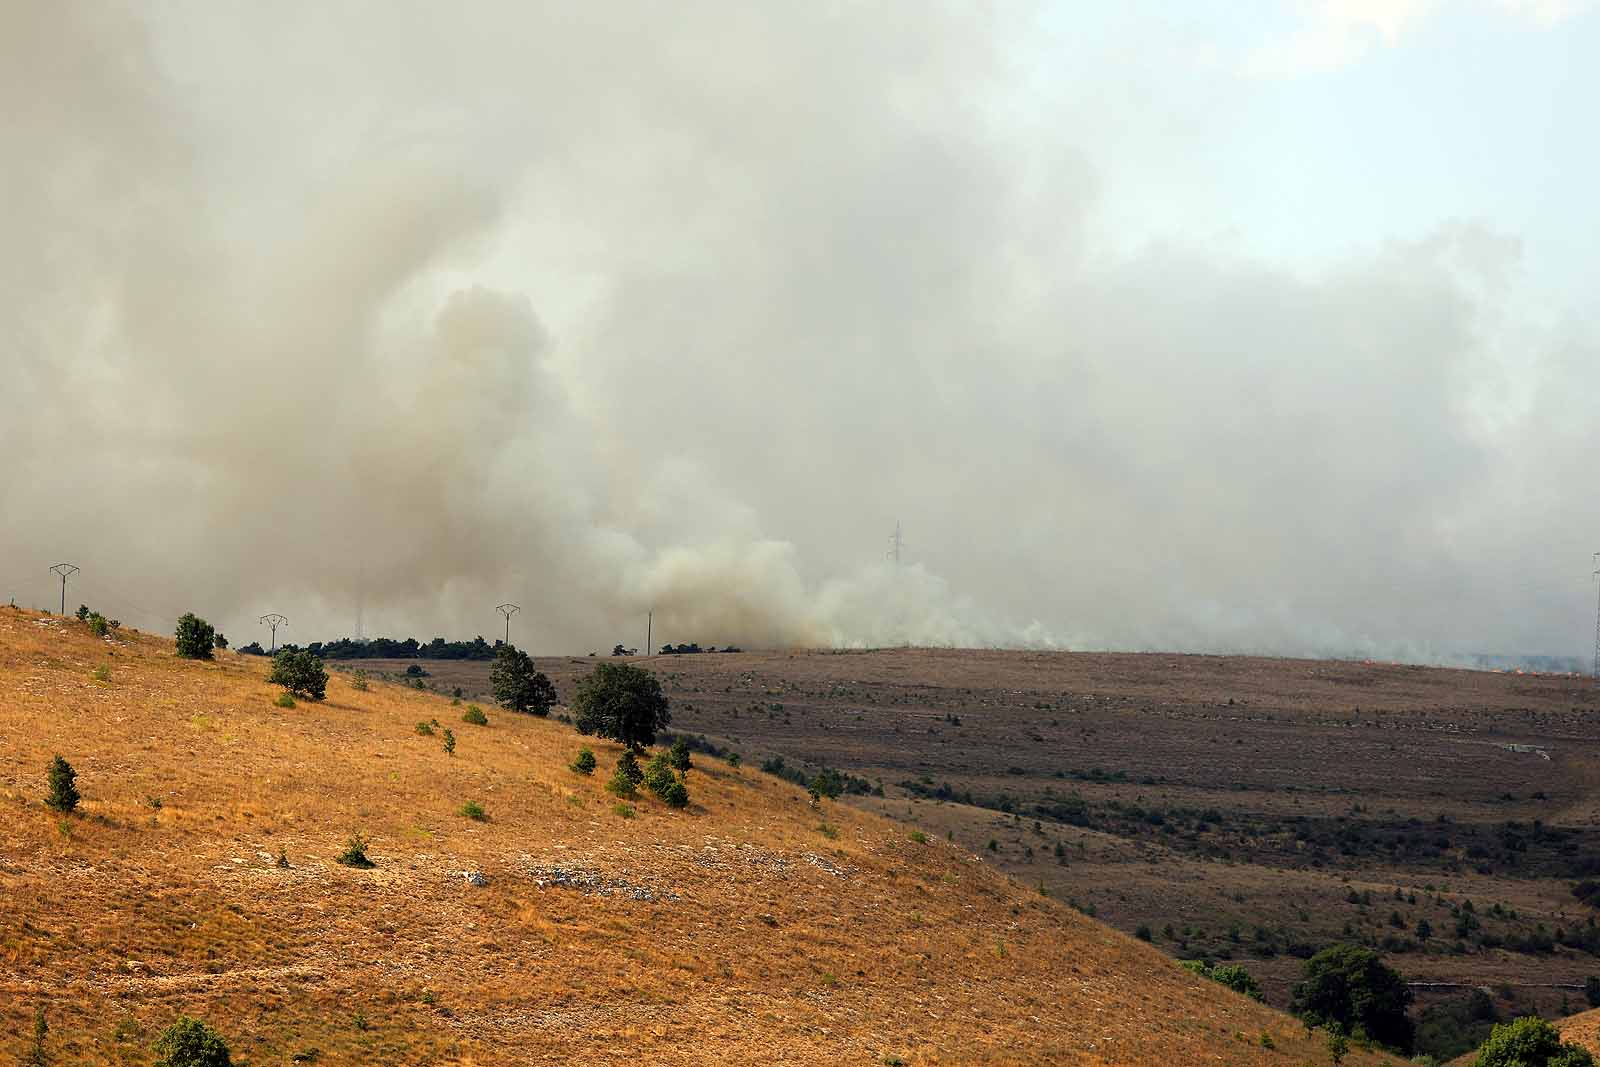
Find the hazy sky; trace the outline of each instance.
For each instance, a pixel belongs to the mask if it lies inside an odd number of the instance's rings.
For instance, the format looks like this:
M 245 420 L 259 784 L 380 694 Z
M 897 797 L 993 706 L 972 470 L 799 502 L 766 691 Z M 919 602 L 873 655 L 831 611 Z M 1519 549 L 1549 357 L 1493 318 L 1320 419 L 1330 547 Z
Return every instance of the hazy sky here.
M 1 596 L 53 605 L 52 562 L 83 566 L 68 596 L 153 630 L 194 609 L 246 642 L 267 610 L 289 615 L 293 641 L 367 633 L 493 635 L 498 601 L 521 603 L 513 638 L 548 652 L 637 644 L 652 606 L 658 640 L 764 645 L 918 643 L 1237 650 L 1440 659 L 1468 651 L 1585 653 L 1592 634 L 1600 511 L 1588 462 L 1600 440 L 1588 403 L 1600 355 L 1596 283 L 1600 6 L 1571 0 L 1140 5 L 675 3 L 0 4 L 0 314 Z M 903 565 L 883 559 L 895 521 L 906 524 Z

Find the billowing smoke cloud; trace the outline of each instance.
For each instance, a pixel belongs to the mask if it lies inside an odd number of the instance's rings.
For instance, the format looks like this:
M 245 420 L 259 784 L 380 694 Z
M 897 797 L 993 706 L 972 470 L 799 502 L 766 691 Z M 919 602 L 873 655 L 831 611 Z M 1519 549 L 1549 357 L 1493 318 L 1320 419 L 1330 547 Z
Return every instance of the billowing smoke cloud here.
M 285 611 L 299 640 L 352 633 L 358 609 L 370 634 L 494 633 L 496 601 L 520 602 L 519 638 L 549 651 L 637 644 L 651 609 L 658 639 L 758 645 L 935 644 L 1233 649 L 1432 658 L 1467 649 L 1570 652 L 1581 642 L 1591 505 L 1579 465 L 1595 444 L 1580 386 L 1600 351 L 1584 328 L 1531 324 L 1516 310 L 1517 243 L 1466 224 L 1411 238 L 1313 276 L 1181 243 L 1121 253 L 1094 238 L 1102 189 L 1094 133 L 1018 120 L 1015 54 L 1032 30 L 1020 7 L 1004 21 L 932 7 L 586 4 L 560 13 L 388 5 L 282 10 L 12 4 L 0 11 L 0 88 L 14 105 L 0 176 L 0 317 L 5 323 L 0 595 L 51 604 L 48 564 L 65 557 L 85 567 L 72 594 L 151 628 L 192 607 L 248 639 L 260 612 Z M 896 518 L 907 522 L 906 565 L 882 558 Z

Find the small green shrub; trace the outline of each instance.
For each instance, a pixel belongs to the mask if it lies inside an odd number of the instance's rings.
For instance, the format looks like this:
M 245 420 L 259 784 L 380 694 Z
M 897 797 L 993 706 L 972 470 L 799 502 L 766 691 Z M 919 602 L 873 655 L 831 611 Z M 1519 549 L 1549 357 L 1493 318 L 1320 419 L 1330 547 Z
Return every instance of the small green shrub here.
M 80 795 L 75 785 L 76 772 L 61 755 L 57 754 L 49 765 L 47 772 L 48 793 L 45 802 L 50 808 L 63 813 L 70 813 L 76 809 L 80 801 Z
M 463 722 L 474 725 L 485 726 L 490 722 L 482 709 L 477 704 L 469 704 L 461 717 Z
M 96 612 L 91 614 L 88 619 L 88 628 L 93 636 L 104 638 L 109 632 L 109 627 L 108 622 L 103 616 Z
M 676 781 L 667 753 L 658 752 L 650 761 L 644 772 L 643 784 L 659 798 L 665 799 L 666 791 Z
M 359 669 L 353 672 L 351 684 L 353 689 L 364 692 L 370 689 L 368 672 L 363 669 Z
M 277 707 L 291 709 L 297 706 L 296 702 L 289 692 L 285 691 L 277 696 L 273 702 Z
M 1263 1049 L 1271 1050 L 1276 1048 L 1276 1044 L 1271 1034 L 1266 1031 L 1262 1031 L 1259 1036 L 1258 1043 Z
M 672 808 L 679 809 L 687 807 L 689 800 L 689 796 L 685 782 L 681 778 L 675 780 L 670 784 L 662 795 L 662 799 Z
M 928 843 L 928 839 L 925 833 L 919 830 L 911 831 L 909 836 L 912 841 L 920 845 L 924 845 Z
M 415 727 L 415 731 L 418 735 L 425 736 L 434 736 L 434 731 L 433 727 L 428 721 L 419 721 Z
M 337 858 L 337 862 L 346 866 L 362 869 L 372 869 L 376 864 L 368 858 L 366 851 L 369 841 L 359 832 L 351 835 L 347 842 L 344 850 Z
M 201 1021 L 181 1015 L 175 1022 L 162 1031 L 153 1046 L 157 1054 L 156 1067 L 231 1067 L 230 1053 L 221 1035 Z
M 613 813 L 624 819 L 630 819 L 634 818 L 636 813 L 634 808 L 630 805 L 623 803 L 618 803 L 613 808 Z
M 592 775 L 597 765 L 597 761 L 593 751 L 584 746 L 570 765 L 570 769 L 577 773 L 585 775 Z
M 476 801 L 468 800 L 462 806 L 457 813 L 461 816 L 479 822 L 487 821 L 487 815 L 481 804 Z
M 453 756 L 456 746 L 456 740 L 452 731 L 448 729 L 443 729 L 443 747 L 447 754 Z
M 93 673 L 94 680 L 104 683 L 109 683 L 112 677 L 109 666 L 103 664 L 96 667 Z
M 817 829 L 824 837 L 830 840 L 837 840 L 839 832 L 837 827 L 824 822 L 818 824 Z
M 680 773 L 686 773 L 692 766 L 690 750 L 686 738 L 680 737 L 673 741 L 669 751 L 668 757 L 671 767 Z

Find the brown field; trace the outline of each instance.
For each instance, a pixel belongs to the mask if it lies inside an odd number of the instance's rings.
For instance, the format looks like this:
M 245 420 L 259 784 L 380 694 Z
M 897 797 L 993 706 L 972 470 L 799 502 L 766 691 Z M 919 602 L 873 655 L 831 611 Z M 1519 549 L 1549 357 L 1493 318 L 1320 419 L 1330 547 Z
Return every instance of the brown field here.
M 238 1062 L 252 1064 L 765 1063 L 1041 1064 L 1298 1064 L 1326 1060 L 1298 1022 L 1185 973 L 1158 952 L 981 863 L 969 852 L 846 804 L 811 805 L 801 789 L 702 755 L 688 777 L 694 803 L 682 813 L 641 798 L 625 818 L 601 784 L 565 768 L 583 740 L 562 724 L 491 710 L 488 727 L 465 725 L 448 699 L 381 683 L 362 693 L 335 675 L 325 703 L 277 708 L 264 661 L 223 652 L 213 664 L 177 660 L 169 640 L 128 632 L 96 641 L 76 622 L 0 609 L 0 895 L 0 1058 L 20 1058 L 34 1009 L 48 1012 L 50 1063 L 150 1064 L 152 1036 L 181 1012 L 204 1017 L 229 1037 Z M 45 763 L 59 751 L 76 766 L 84 802 L 65 817 L 43 806 Z M 353 830 L 370 835 L 375 870 L 342 868 L 333 861 Z M 455 756 L 413 727 L 432 718 L 456 732 Z M 456 814 L 469 798 L 488 810 L 486 823 Z M 487 886 L 467 885 L 463 871 L 483 871 Z M 731 685 L 741 668 L 731 657 L 721 669 Z M 595 744 L 604 771 L 617 749 Z M 1394 1062 L 1357 1054 L 1349 1063 Z
M 1177 957 L 1234 958 L 1258 974 L 1272 1003 L 1284 1006 L 1304 955 L 1337 939 L 1375 944 L 1418 986 L 1418 1010 L 1487 987 L 1503 1018 L 1535 1009 L 1551 1017 L 1584 1008 L 1581 982 L 1600 967 L 1591 951 L 1546 942 L 1582 931 L 1599 950 L 1591 913 L 1568 892 L 1576 878 L 1600 870 L 1600 692 L 1591 679 L 1424 668 L 1387 664 L 1204 656 L 902 650 L 712 654 L 648 658 L 674 699 L 675 728 L 741 752 L 749 768 L 776 754 L 809 769 L 829 765 L 883 786 L 885 797 L 851 797 L 851 803 L 950 840 L 1023 883 L 1075 903 L 1127 933 L 1147 926 L 1157 947 Z M 487 687 L 486 664 L 425 662 L 435 686 L 481 694 Z M 594 660 L 568 657 L 539 661 L 564 694 Z M 946 783 L 950 793 L 974 803 L 936 799 Z M 399 672 L 407 664 L 390 660 L 373 667 Z M 1416 936 L 1419 919 L 1433 929 L 1427 940 Z

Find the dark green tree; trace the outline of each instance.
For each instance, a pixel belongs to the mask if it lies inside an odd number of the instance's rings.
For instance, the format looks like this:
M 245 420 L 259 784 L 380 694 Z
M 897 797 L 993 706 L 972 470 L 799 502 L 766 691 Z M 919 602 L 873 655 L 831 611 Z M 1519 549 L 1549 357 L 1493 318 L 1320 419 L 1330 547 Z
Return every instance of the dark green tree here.
M 494 696 L 501 705 L 510 709 L 543 717 L 548 715 L 552 706 L 557 703 L 557 693 L 546 675 L 536 670 L 530 655 L 510 644 L 499 644 L 490 675 Z
M 657 752 L 647 765 L 644 772 L 643 784 L 659 798 L 665 800 L 667 791 L 676 780 L 673 770 L 666 753 Z
M 1305 965 L 1305 980 L 1294 987 L 1290 1010 L 1310 1023 L 1353 1033 L 1359 1028 L 1371 1040 L 1409 1055 L 1415 1035 L 1407 1012 L 1413 995 L 1402 976 L 1384 964 L 1376 952 L 1356 945 L 1337 944 L 1316 954 Z
M 1474 1062 L 1474 1067 L 1594 1067 L 1594 1060 L 1591 1054 L 1579 1045 L 1562 1042 L 1560 1033 L 1550 1024 L 1535 1016 L 1527 1016 L 1508 1023 L 1495 1026 L 1488 1039 L 1481 1047 Z
M 587 747 L 582 747 L 575 759 L 569 766 L 574 772 L 590 776 L 596 768 L 597 762 L 593 752 Z
M 285 650 L 277 654 L 269 679 L 269 683 L 282 685 L 290 692 L 315 701 L 322 701 L 325 697 L 328 675 L 320 658 L 307 650 Z
M 178 1020 L 163 1030 L 153 1045 L 158 1056 L 155 1067 L 232 1067 L 229 1050 L 221 1035 L 201 1021 L 181 1015 Z
M 1248 970 L 1242 966 L 1234 964 L 1214 967 L 1208 975 L 1211 979 L 1235 991 L 1258 1001 L 1264 998 L 1258 982 Z
M 186 613 L 179 620 L 176 629 L 176 650 L 179 657 L 195 659 L 212 659 L 216 631 L 210 624 L 192 613 Z
M 672 767 L 680 773 L 685 772 L 691 768 L 692 764 L 690 751 L 686 738 L 680 737 L 674 740 L 669 751 L 669 759 Z
M 656 678 L 651 672 L 628 664 L 603 662 L 597 665 L 593 673 L 579 682 L 572 706 L 575 714 L 575 725 L 580 732 L 618 741 L 634 751 L 642 751 L 655 742 L 657 732 L 671 722 L 669 703 Z
M 213 642 L 216 649 L 221 649 L 226 650 L 229 646 L 229 642 L 226 636 L 219 631 L 214 634 Z
M 61 755 L 57 754 L 49 766 L 47 776 L 49 790 L 45 803 L 50 807 L 62 813 L 69 813 L 75 810 L 80 800 L 80 795 L 75 786 L 75 771 Z

